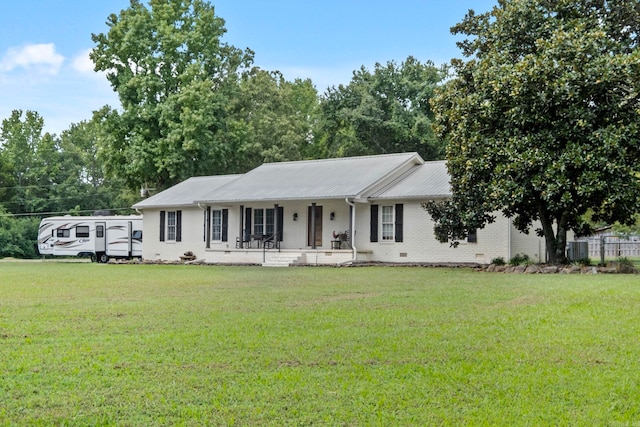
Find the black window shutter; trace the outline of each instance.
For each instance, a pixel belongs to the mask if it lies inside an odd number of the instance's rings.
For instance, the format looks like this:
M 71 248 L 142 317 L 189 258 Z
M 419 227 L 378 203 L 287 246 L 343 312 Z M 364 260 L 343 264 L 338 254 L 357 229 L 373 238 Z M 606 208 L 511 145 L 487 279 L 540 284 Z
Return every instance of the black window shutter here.
M 222 228 L 221 235 L 222 233 L 221 240 L 224 242 L 228 241 L 228 209 L 223 209 L 222 212 Z
M 403 242 L 403 204 L 396 204 L 395 207 L 395 242 Z
M 372 204 L 370 207 L 371 216 L 370 225 L 370 242 L 378 242 L 378 205 Z
M 278 235 L 278 241 L 283 241 L 283 234 L 284 216 L 283 207 L 278 206 L 277 213 Z
M 160 211 L 160 221 L 159 236 L 159 240 L 162 242 L 166 241 L 165 240 L 165 211 Z
M 468 232 L 467 241 L 470 243 L 477 243 L 477 229 L 473 229 L 475 230 L 471 230 Z
M 245 229 L 244 234 L 245 232 L 244 240 L 248 242 L 252 233 L 252 208 L 248 207 L 247 207 L 245 211 Z
M 211 207 L 207 205 L 207 209 L 205 211 L 206 220 L 205 221 L 205 238 L 206 248 L 210 248 L 211 234 Z
M 181 240 L 181 219 L 182 215 L 180 214 L 182 213 L 181 210 L 177 210 L 176 213 L 176 242 L 180 242 Z

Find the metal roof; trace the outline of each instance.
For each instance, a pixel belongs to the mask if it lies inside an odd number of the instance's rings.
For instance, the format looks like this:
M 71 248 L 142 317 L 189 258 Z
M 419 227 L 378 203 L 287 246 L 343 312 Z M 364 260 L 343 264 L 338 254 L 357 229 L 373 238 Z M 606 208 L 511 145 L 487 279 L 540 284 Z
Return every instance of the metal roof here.
M 375 199 L 406 199 L 442 197 L 451 196 L 450 180 L 445 161 L 430 161 L 416 167 L 406 174 L 379 191 L 371 195 L 370 198 Z
M 215 197 L 214 194 L 218 189 L 232 182 L 243 175 L 220 175 L 218 176 L 209 176 L 193 177 L 133 205 L 133 208 L 140 209 L 151 207 L 182 206 L 190 206 L 194 204 L 194 200 L 211 198 Z
M 375 191 L 388 180 L 393 180 L 399 174 L 416 165 L 424 163 L 417 153 L 399 153 L 394 154 L 288 162 L 264 164 L 234 180 L 223 187 L 209 193 L 208 197 L 192 196 L 192 202 L 217 203 L 240 201 L 266 201 L 302 199 L 331 199 L 353 197 L 367 197 L 365 193 Z

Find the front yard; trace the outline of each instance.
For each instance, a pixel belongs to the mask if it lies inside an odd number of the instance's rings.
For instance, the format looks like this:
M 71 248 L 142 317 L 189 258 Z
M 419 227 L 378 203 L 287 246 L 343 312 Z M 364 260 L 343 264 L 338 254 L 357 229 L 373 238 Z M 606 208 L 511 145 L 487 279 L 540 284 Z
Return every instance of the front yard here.
M 405 268 L 285 268 L 137 265 L 106 265 L 79 263 L 0 263 L 0 424 L 139 425 L 490 425 L 634 425 L 640 422 L 640 285 L 635 275 L 524 275 L 481 273 L 466 269 Z

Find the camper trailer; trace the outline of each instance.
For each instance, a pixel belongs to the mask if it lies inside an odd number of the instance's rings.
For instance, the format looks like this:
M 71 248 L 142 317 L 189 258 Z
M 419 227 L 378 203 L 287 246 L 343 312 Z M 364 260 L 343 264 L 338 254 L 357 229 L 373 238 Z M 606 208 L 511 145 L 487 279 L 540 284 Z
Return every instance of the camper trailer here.
M 88 256 L 93 261 L 105 263 L 111 258 L 133 258 L 142 256 L 142 215 L 131 215 L 129 216 L 62 216 L 43 218 L 40 224 L 38 236 L 38 248 L 41 255 L 68 256 Z

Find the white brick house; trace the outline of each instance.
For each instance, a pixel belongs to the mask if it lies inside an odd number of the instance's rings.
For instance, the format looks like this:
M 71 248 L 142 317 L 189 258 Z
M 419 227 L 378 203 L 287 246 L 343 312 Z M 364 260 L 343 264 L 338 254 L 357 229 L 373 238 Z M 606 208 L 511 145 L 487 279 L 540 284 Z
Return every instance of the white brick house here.
M 265 164 L 245 174 L 191 178 L 133 206 L 144 214 L 144 237 L 143 258 L 154 260 L 178 260 L 187 250 L 209 263 L 236 263 L 259 264 L 279 261 L 309 264 L 337 264 L 354 261 L 413 263 L 489 263 L 493 258 L 502 257 L 507 260 L 516 254 L 527 254 L 534 262 L 544 260 L 544 240 L 532 234 L 526 235 L 518 232 L 507 218 L 498 215 L 495 222 L 478 231 L 475 237 L 463 242 L 456 248 L 438 242 L 433 235 L 433 221 L 420 205 L 425 201 L 450 197 L 449 179 L 444 161 L 424 162 L 417 153 L 396 154 Z

